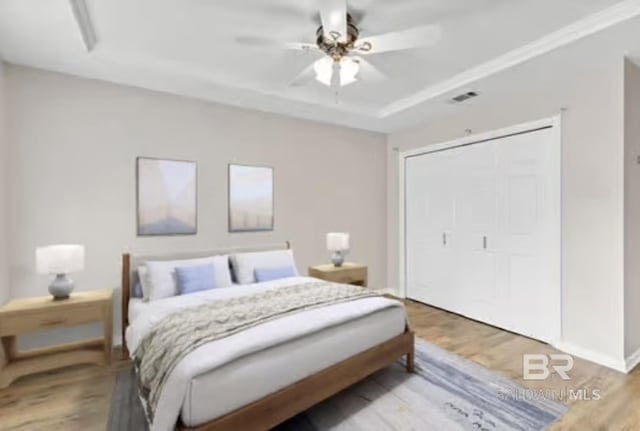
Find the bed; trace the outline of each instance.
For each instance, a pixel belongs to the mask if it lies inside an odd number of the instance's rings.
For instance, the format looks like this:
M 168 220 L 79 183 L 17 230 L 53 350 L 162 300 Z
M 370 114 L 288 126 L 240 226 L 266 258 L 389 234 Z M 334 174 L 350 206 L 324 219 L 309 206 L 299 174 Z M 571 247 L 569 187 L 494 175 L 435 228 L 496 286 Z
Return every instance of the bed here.
M 275 319 L 201 346 L 181 360 L 169 377 L 166 390 L 161 394 L 153 429 L 208 430 L 267 430 L 405 356 L 409 373 L 413 371 L 414 336 L 406 321 L 406 311 L 400 301 L 376 296 L 305 310 Z M 196 306 L 204 302 L 231 298 L 312 281 L 309 277 L 295 277 L 260 283 L 241 285 L 147 302 L 131 297 L 138 264 L 148 260 L 166 260 L 195 258 L 217 254 L 229 254 L 290 247 L 288 243 L 283 245 L 157 256 L 139 256 L 123 255 L 123 270 L 122 321 L 124 354 L 128 355 L 127 348 L 139 346 L 141 339 L 159 321 L 178 310 Z

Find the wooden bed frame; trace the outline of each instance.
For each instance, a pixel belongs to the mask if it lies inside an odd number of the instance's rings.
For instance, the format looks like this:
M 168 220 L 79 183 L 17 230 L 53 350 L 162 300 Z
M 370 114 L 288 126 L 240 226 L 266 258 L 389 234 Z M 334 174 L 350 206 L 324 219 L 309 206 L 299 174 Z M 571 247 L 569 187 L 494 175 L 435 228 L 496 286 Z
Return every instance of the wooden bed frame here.
M 397 336 L 308 377 L 265 397 L 198 427 L 188 427 L 181 423 L 176 424 L 176 429 L 182 431 L 225 431 L 229 430 L 260 431 L 268 430 L 277 425 L 347 388 L 377 371 L 391 365 L 405 355 L 407 372 L 414 372 L 414 333 L 407 324 L 404 333 Z M 128 308 L 131 295 L 131 254 L 122 254 L 122 333 L 123 355 L 128 356 L 125 338 L 125 331 L 128 325 Z M 255 251 L 255 248 L 241 250 L 237 249 L 228 252 Z M 290 248 L 290 243 L 286 242 L 286 248 Z

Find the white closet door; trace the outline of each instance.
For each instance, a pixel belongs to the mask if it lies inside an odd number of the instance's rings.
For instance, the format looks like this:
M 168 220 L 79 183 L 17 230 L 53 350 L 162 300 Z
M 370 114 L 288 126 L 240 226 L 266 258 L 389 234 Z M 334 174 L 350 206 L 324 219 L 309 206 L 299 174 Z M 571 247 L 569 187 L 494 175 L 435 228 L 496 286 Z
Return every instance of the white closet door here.
M 453 252 L 455 239 L 453 235 L 456 210 L 456 176 L 452 170 L 457 164 L 458 151 L 447 151 L 432 154 L 428 157 L 407 158 L 405 169 L 406 179 L 406 200 L 405 219 L 407 236 L 405 242 L 406 250 L 406 287 L 408 296 L 441 307 L 446 307 L 452 302 L 449 293 L 454 282 L 451 276 L 455 259 Z
M 455 172 L 459 179 L 458 208 L 456 230 L 457 244 L 455 270 L 450 276 L 455 278 L 457 287 L 452 293 L 457 297 L 455 310 L 462 314 L 497 325 L 502 326 L 507 324 L 496 309 L 497 263 L 497 224 L 499 207 L 498 200 L 498 182 L 496 152 L 497 144 L 495 140 L 464 147 L 461 152 Z
M 561 280 L 560 265 L 561 259 L 560 204 L 560 147 L 557 142 L 555 129 L 545 129 L 539 131 L 517 135 L 503 140 L 497 148 L 498 162 L 497 169 L 501 184 L 500 197 L 503 207 L 500 211 L 501 217 L 499 224 L 502 228 L 500 250 L 499 296 L 509 305 L 511 325 L 513 331 L 545 341 L 553 341 L 559 339 L 561 326 Z
M 560 228 L 560 149 L 556 129 L 550 128 L 408 158 L 405 165 L 405 273 L 407 297 L 411 298 L 544 341 L 553 341 L 559 338 L 561 329 Z

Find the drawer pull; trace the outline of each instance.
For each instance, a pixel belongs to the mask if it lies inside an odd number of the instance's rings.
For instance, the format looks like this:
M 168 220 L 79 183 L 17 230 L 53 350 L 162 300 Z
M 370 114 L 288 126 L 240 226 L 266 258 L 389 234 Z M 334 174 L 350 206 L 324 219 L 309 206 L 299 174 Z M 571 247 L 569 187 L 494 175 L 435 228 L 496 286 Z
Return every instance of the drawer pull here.
M 61 318 L 63 319 L 46 320 L 42 320 L 41 323 L 44 326 L 52 326 L 61 324 L 65 323 L 67 319 L 65 318 Z

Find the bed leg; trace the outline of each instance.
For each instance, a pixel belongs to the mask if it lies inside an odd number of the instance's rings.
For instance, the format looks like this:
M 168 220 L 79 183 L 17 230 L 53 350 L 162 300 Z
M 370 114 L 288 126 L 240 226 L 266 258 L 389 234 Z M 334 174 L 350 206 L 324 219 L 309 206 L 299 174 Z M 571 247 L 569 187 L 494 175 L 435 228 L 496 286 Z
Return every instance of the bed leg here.
M 414 344 L 412 343 L 409 351 L 406 355 L 406 371 L 409 373 L 415 373 L 415 355 Z

